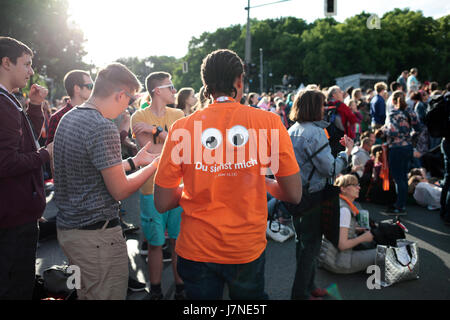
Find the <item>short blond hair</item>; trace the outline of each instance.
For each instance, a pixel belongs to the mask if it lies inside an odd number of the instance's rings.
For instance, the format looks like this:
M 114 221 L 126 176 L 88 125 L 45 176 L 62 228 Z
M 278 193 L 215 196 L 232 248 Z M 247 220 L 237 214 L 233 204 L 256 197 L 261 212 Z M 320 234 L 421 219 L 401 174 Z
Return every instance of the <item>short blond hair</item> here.
M 350 185 L 355 185 L 359 183 L 358 180 L 358 179 L 355 175 L 351 174 L 345 174 L 347 175 L 342 175 L 337 178 L 334 184 L 335 186 L 342 187 L 346 187 Z
M 138 93 L 141 89 L 141 85 L 139 81 L 135 75 L 124 65 L 120 63 L 112 63 L 98 73 L 94 86 L 93 91 L 93 95 L 98 97 L 105 98 L 109 96 L 118 90 L 123 89 L 134 90 Z
M 387 84 L 384 82 L 379 82 L 374 85 L 375 92 L 376 91 L 378 93 L 382 92 L 383 90 L 387 90 Z

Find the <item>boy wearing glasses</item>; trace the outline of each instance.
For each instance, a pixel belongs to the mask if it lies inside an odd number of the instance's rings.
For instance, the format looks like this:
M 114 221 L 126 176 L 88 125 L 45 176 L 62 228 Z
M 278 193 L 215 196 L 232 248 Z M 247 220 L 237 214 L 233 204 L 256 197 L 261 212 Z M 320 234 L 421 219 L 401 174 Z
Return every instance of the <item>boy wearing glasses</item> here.
M 140 88 L 140 84 L 135 75 L 122 64 L 114 63 L 99 72 L 90 98 L 82 106 L 75 107 L 60 120 L 54 142 L 54 149 L 58 156 L 54 158 L 55 176 L 55 201 L 58 208 L 57 219 L 57 228 L 58 240 L 71 265 L 79 266 L 81 273 L 81 287 L 76 289 L 80 300 L 125 300 L 128 286 L 128 257 L 126 244 L 119 221 L 119 202 L 137 191 L 156 170 L 157 161 L 156 156 L 147 151 L 151 143 L 144 146 L 133 159 L 122 160 L 119 131 L 112 120 L 125 110 Z M 134 170 L 142 165 L 146 167 L 127 176 L 126 171 Z
M 49 121 L 49 126 L 47 139 L 46 144 L 47 145 L 53 141 L 56 130 L 59 123 L 62 117 L 75 106 L 81 105 L 90 98 L 91 92 L 93 88 L 93 82 L 89 73 L 85 71 L 79 70 L 72 70 L 65 75 L 64 80 L 64 86 L 66 91 L 70 98 L 70 101 L 62 108 L 56 112 L 52 115 Z
M 168 130 L 175 121 L 185 116 L 182 110 L 167 107 L 167 105 L 175 103 L 175 95 L 176 91 L 172 83 L 170 74 L 165 72 L 154 72 L 149 75 L 146 80 L 146 88 L 151 97 L 151 105 L 147 108 L 136 111 L 131 118 L 131 127 L 139 145 L 144 145 L 150 141 L 153 143 L 150 149 L 152 153 L 161 153 L 164 142 L 168 134 Z M 182 208 L 178 207 L 161 214 L 155 208 L 153 195 L 154 187 L 154 175 L 152 175 L 140 190 L 140 200 L 141 224 L 144 236 L 148 243 L 148 258 L 149 276 L 151 285 L 150 300 L 158 300 L 163 298 L 161 283 L 163 264 L 162 246 L 165 244 L 165 231 L 168 230 L 171 248 L 173 250 L 180 229 L 181 215 Z M 176 254 L 172 250 L 172 264 L 176 287 L 175 299 L 183 299 L 183 283 L 176 270 Z

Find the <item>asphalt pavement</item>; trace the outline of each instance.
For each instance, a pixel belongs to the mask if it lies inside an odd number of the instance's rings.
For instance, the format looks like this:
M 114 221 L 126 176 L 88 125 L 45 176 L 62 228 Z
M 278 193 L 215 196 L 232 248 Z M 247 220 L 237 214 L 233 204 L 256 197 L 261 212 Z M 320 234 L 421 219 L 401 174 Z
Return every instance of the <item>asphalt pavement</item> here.
M 319 286 L 332 289 L 333 295 L 326 299 L 359 300 L 450 300 L 450 227 L 443 224 L 437 211 L 430 211 L 416 205 L 409 205 L 407 209 L 407 216 L 400 218 L 408 230 L 407 239 L 418 243 L 419 251 L 419 279 L 395 284 L 391 287 L 369 290 L 366 282 L 371 275 L 364 272 L 348 275 L 338 275 L 319 268 L 316 275 L 316 281 Z M 295 241 L 294 237 L 282 243 L 269 239 L 266 251 L 266 290 L 271 300 L 289 300 L 291 288 L 295 271 Z M 127 236 L 127 242 L 130 265 L 130 275 L 141 282 L 148 283 L 148 272 L 145 256 L 139 255 L 139 246 L 143 237 L 140 230 Z M 37 254 L 36 272 L 40 274 L 47 268 L 53 265 L 68 264 L 67 260 L 55 239 L 39 242 Z M 122 202 L 122 208 L 126 210 L 124 221 L 140 226 L 139 209 L 139 194 L 137 192 Z M 171 263 L 167 261 L 164 265 L 162 284 L 163 292 L 167 300 L 173 299 L 174 285 Z M 369 210 L 371 218 L 377 221 L 391 219 L 381 212 L 385 207 L 368 203 L 363 203 L 363 208 Z M 49 218 L 56 215 L 57 210 L 50 194 L 44 217 Z M 134 293 L 129 291 L 128 300 L 140 300 L 145 299 L 147 291 Z M 223 299 L 228 299 L 226 291 Z

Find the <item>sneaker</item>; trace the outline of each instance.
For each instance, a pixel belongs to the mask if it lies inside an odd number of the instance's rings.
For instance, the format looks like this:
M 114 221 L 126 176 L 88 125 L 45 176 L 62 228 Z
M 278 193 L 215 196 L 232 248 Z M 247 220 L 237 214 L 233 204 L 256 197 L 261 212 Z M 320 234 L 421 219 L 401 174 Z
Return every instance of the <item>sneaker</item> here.
M 146 289 L 146 284 L 144 283 L 142 283 L 130 277 L 129 276 L 128 285 L 128 289 L 134 292 L 138 292 L 143 291 Z
M 140 246 L 139 254 L 144 256 L 148 255 L 148 243 L 147 241 L 143 241 Z
M 277 221 L 273 221 L 271 225 L 268 223 L 266 231 L 266 235 L 273 240 L 281 243 L 285 241 L 294 235 L 294 231 L 289 227 L 281 224 Z

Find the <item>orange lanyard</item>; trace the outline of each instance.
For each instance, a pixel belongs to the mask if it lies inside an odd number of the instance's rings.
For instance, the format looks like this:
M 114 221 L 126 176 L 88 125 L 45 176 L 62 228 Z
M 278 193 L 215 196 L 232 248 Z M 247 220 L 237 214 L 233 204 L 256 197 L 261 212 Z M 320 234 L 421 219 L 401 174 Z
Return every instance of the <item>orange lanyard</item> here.
M 346 202 L 349 206 L 354 215 L 357 216 L 359 213 L 359 211 L 357 207 L 349 200 L 344 196 L 340 194 L 339 197 Z

